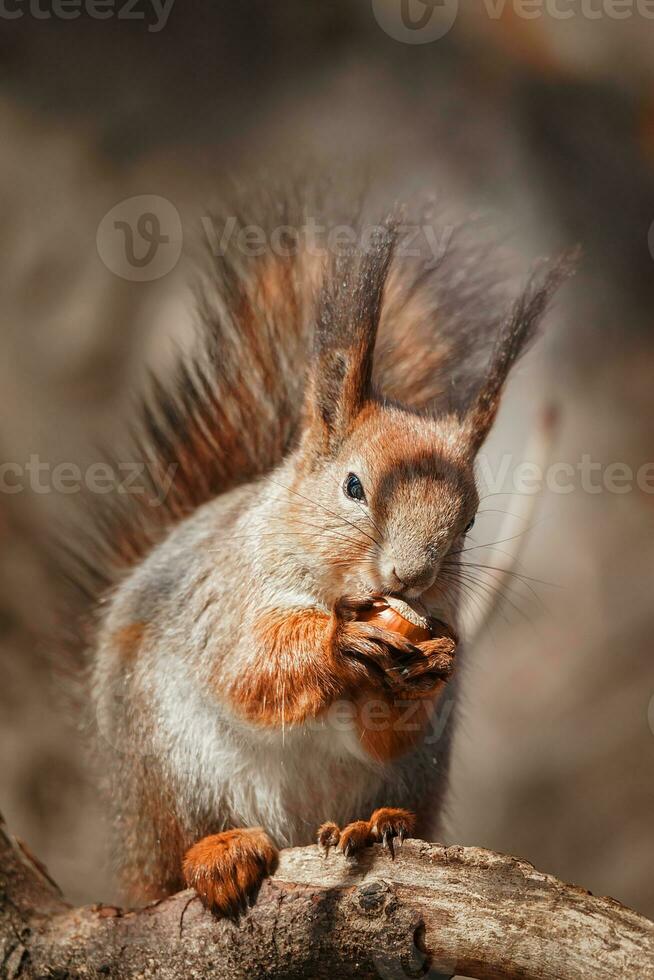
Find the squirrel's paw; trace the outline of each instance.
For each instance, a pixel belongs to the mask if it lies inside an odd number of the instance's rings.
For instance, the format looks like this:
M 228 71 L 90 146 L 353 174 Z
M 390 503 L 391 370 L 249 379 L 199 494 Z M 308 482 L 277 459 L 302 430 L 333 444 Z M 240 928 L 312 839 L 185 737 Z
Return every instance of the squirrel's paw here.
M 429 688 L 439 686 L 441 682 L 449 680 L 453 672 L 455 663 L 456 641 L 448 635 L 420 642 L 417 647 L 421 655 L 419 659 L 413 658 L 400 668 L 400 674 L 404 682 L 412 686 Z
M 339 641 L 341 652 L 355 664 L 361 678 L 365 677 L 369 682 L 395 692 L 411 691 L 424 692 L 438 687 L 451 676 L 453 670 L 456 641 L 448 636 L 438 637 L 415 645 L 401 635 L 364 622 L 344 622 L 340 630 Z
M 359 596 L 343 596 L 337 602 L 335 608 L 335 613 L 338 618 L 343 621 L 354 621 L 362 611 L 371 609 L 375 601 L 373 596 L 367 595 Z
M 389 851 L 391 858 L 394 858 L 394 840 L 397 839 L 401 845 L 407 836 L 411 836 L 415 827 L 415 816 L 411 812 L 401 808 L 380 808 L 374 811 L 370 819 L 371 835 L 374 840 L 381 843 Z
M 187 851 L 183 864 L 183 873 L 186 884 L 197 892 L 204 905 L 216 914 L 236 918 L 247 910 L 248 903 L 253 904 L 263 880 L 274 872 L 278 859 L 278 850 L 262 828 L 230 830 L 203 838 Z
M 338 845 L 340 837 L 340 828 L 334 823 L 329 821 L 322 824 L 318 830 L 317 835 L 317 841 L 318 845 L 326 858 L 331 848 Z
M 401 634 L 382 629 L 370 623 L 352 620 L 341 621 L 337 634 L 337 645 L 340 653 L 362 677 L 367 676 L 369 680 L 374 680 L 388 687 L 394 687 L 402 683 L 401 671 L 404 664 L 421 657 L 419 649 Z
M 345 857 L 354 857 L 363 848 L 372 843 L 371 835 L 371 827 L 369 821 L 355 821 L 347 826 L 341 833 L 339 847 Z
M 411 812 L 400 808 L 380 808 L 375 810 L 368 821 L 355 821 L 344 828 L 339 834 L 338 846 L 346 858 L 355 857 L 364 847 L 379 843 L 390 852 L 391 859 L 395 855 L 393 842 L 397 840 L 401 844 L 405 838 L 413 833 L 415 825 L 415 817 Z M 324 824 L 321 830 L 326 827 L 336 825 L 330 824 Z

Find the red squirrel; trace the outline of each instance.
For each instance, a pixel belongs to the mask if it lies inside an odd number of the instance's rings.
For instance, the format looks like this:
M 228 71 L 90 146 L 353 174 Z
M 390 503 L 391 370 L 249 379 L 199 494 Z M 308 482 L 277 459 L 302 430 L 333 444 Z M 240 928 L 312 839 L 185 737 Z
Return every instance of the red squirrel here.
M 234 238 L 224 255 L 209 255 L 200 270 L 196 294 L 203 339 L 196 354 L 181 363 L 169 391 L 159 382 L 143 413 L 136 444 L 160 488 L 171 466 L 175 475 L 160 508 L 131 498 L 102 520 L 104 559 L 109 572 L 93 642 L 92 695 L 104 740 L 119 864 L 132 900 L 153 900 L 190 885 L 214 913 L 239 916 L 276 865 L 278 848 L 314 842 L 355 859 L 361 848 L 379 840 L 390 849 L 408 835 L 432 836 L 439 832 L 454 712 L 443 712 L 436 738 L 434 719 L 458 680 L 448 682 L 458 658 L 459 560 L 479 503 L 474 460 L 494 420 L 508 373 L 532 336 L 566 268 L 564 260 L 533 279 L 515 302 L 502 308 L 471 256 L 462 260 L 453 241 L 435 263 L 405 247 L 407 232 L 392 217 L 344 249 L 275 247 L 273 237 L 252 255 Z M 384 595 L 416 602 L 432 624 L 432 637 L 417 644 L 363 615 Z M 252 203 L 237 228 L 300 228 L 311 204 L 272 201 Z

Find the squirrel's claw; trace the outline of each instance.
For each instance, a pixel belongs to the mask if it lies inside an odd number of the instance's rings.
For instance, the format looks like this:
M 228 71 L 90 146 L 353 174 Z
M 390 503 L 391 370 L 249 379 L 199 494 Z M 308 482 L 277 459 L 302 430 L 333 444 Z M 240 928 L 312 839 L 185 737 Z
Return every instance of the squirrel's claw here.
M 277 849 L 266 833 L 260 828 L 240 828 L 204 837 L 188 850 L 184 859 L 183 874 L 187 885 L 195 889 L 204 905 L 215 914 L 237 920 L 247 912 L 249 905 L 254 903 L 263 880 L 275 871 L 278 855 Z
M 400 846 L 413 831 L 415 826 L 415 818 L 413 814 L 406 810 L 399 808 L 380 808 L 374 812 L 370 819 L 371 827 L 371 835 L 374 840 L 381 841 L 382 847 L 388 850 L 391 860 L 395 858 L 394 842 L 396 839 Z
M 389 853 L 391 859 L 395 859 L 395 843 L 401 844 L 414 831 L 415 819 L 413 814 L 406 810 L 398 808 L 380 808 L 374 812 L 368 821 L 361 820 L 351 823 L 341 831 L 332 822 L 325 823 L 318 829 L 318 844 L 327 852 L 330 846 L 336 846 L 332 842 L 334 838 L 345 858 L 353 858 L 365 847 L 375 843 L 381 843 L 383 848 Z M 339 835 L 335 839 L 334 832 Z
M 317 842 L 319 847 L 322 852 L 325 859 L 327 858 L 331 848 L 337 846 L 339 842 L 341 833 L 339 827 L 334 823 L 329 821 L 322 824 L 318 830 L 317 835 Z
M 389 827 L 383 832 L 382 839 L 382 847 L 388 850 L 391 858 L 393 861 L 395 856 L 393 844 L 393 835 Z

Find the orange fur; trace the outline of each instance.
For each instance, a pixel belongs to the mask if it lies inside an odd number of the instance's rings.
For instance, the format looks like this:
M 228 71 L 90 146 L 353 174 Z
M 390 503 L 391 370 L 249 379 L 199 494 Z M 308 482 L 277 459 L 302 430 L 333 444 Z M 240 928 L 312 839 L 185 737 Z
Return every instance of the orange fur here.
M 507 318 L 468 274 L 476 263 L 460 264 L 450 247 L 435 269 L 394 252 L 400 230 L 390 218 L 385 233 L 363 247 L 307 264 L 302 254 L 287 261 L 270 254 L 247 261 L 238 248 L 212 255 L 196 301 L 205 329 L 201 350 L 179 364 L 169 391 L 156 382 L 135 430 L 134 459 L 145 460 L 157 507 L 148 494 L 116 497 L 110 514 L 100 518 L 97 559 L 85 562 L 97 590 L 95 565 L 108 570 L 99 587 L 109 589 L 99 631 L 93 696 L 125 751 L 108 744 L 120 858 L 128 880 L 150 895 L 174 891 L 181 872 L 211 909 L 236 916 L 276 863 L 277 850 L 262 829 L 224 831 L 189 845 L 202 834 L 237 822 L 267 825 L 274 839 L 306 844 L 306 823 L 321 820 L 325 799 L 338 797 L 338 817 L 344 824 L 356 814 L 356 801 L 385 799 L 425 808 L 431 791 L 441 806 L 448 760 L 433 771 L 427 745 L 399 767 L 370 765 L 362 756 L 361 744 L 376 763 L 389 761 L 418 744 L 453 663 L 455 639 L 444 634 L 415 647 L 407 638 L 356 618 L 371 597 L 394 593 L 417 599 L 430 589 L 457 614 L 461 543 L 478 505 L 473 460 L 495 416 L 507 374 L 530 339 L 566 264 L 530 284 Z M 408 811 L 385 809 L 344 829 L 322 825 L 321 843 L 350 853 L 379 839 L 389 848 L 414 828 Z M 326 744 L 330 728 L 310 725 L 286 746 L 284 725 L 302 725 L 344 698 L 356 705 L 357 727 L 335 746 Z M 273 192 L 265 215 L 252 215 L 257 225 L 279 228 L 281 202 Z M 152 635 L 138 670 L 130 670 L 148 628 Z M 374 699 L 389 713 L 381 725 L 368 708 Z M 115 578 L 124 564 L 141 566 L 136 574 Z M 361 495 L 348 492 L 352 475 L 361 483 Z M 460 268 L 466 268 L 466 284 L 459 304 Z M 393 268 L 399 288 L 386 289 Z M 479 357 L 492 346 L 486 369 Z M 386 325 L 376 343 L 386 304 Z
M 299 724 L 320 714 L 337 698 L 350 697 L 356 699 L 361 741 L 372 756 L 380 760 L 391 758 L 408 748 L 419 739 L 430 719 L 434 696 L 442 689 L 443 679 L 451 671 L 455 642 L 450 636 L 433 639 L 415 647 L 401 635 L 379 629 L 371 624 L 342 618 L 343 614 L 351 615 L 353 610 L 342 608 L 334 616 L 312 609 L 270 612 L 259 618 L 255 627 L 259 651 L 244 671 L 241 667 L 228 689 L 229 698 L 238 712 L 249 720 L 268 725 Z M 366 722 L 367 707 L 374 698 L 383 700 L 396 724 L 385 725 L 382 731 Z M 402 696 L 422 699 L 426 704 L 419 721 L 406 730 L 401 723 L 406 711 Z
M 335 666 L 329 655 L 333 625 L 332 616 L 312 609 L 297 611 L 274 611 L 261 616 L 256 624 L 255 633 L 258 639 L 258 655 L 252 658 L 247 670 L 239 670 L 238 676 L 228 689 L 228 694 L 235 708 L 250 721 L 273 725 L 300 723 L 309 718 L 315 717 L 329 705 L 338 688 L 338 682 L 333 672 Z
M 376 761 L 383 762 L 391 760 L 401 755 L 418 743 L 429 728 L 440 696 L 445 687 L 447 677 L 452 670 L 455 642 L 453 638 L 443 637 L 423 642 L 417 646 L 423 655 L 423 661 L 404 669 L 408 672 L 406 687 L 399 693 L 370 690 L 357 700 L 356 717 L 360 742 L 365 749 Z M 408 685 L 412 682 L 417 686 L 422 679 L 425 687 Z
M 368 821 L 358 820 L 345 827 L 342 831 L 332 822 L 325 823 L 319 828 L 317 836 L 319 846 L 327 854 L 330 848 L 337 846 L 346 857 L 354 856 L 362 849 L 375 843 L 381 843 L 394 858 L 394 847 L 393 842 L 396 838 L 402 843 L 404 839 L 414 833 L 416 822 L 415 815 L 406 809 L 384 807 L 375 810 Z
M 428 729 L 435 710 L 438 698 L 445 686 L 445 682 L 439 680 L 435 689 L 425 696 L 407 693 L 400 697 L 387 695 L 379 699 L 363 697 L 357 703 L 356 718 L 360 743 L 373 759 L 379 762 L 389 761 L 403 754 L 420 741 Z
M 126 667 L 130 667 L 135 661 L 147 628 L 147 624 L 140 622 L 135 622 L 118 630 L 114 635 L 113 639 L 116 651 L 122 664 Z
M 206 907 L 220 915 L 235 917 L 246 910 L 248 901 L 253 901 L 263 880 L 275 871 L 278 859 L 278 850 L 262 828 L 248 828 L 231 830 L 205 837 L 188 850 L 183 863 L 183 873 L 187 885 L 195 889 Z

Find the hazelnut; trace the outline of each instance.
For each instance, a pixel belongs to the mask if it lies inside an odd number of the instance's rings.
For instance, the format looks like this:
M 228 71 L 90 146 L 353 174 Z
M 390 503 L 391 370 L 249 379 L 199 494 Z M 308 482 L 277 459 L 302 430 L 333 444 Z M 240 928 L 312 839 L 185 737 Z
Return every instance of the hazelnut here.
M 432 638 L 432 632 L 430 628 L 428 619 L 407 602 L 394 596 L 389 596 L 375 600 L 372 606 L 360 614 L 359 618 L 387 630 L 401 634 L 411 642 L 417 644 Z

